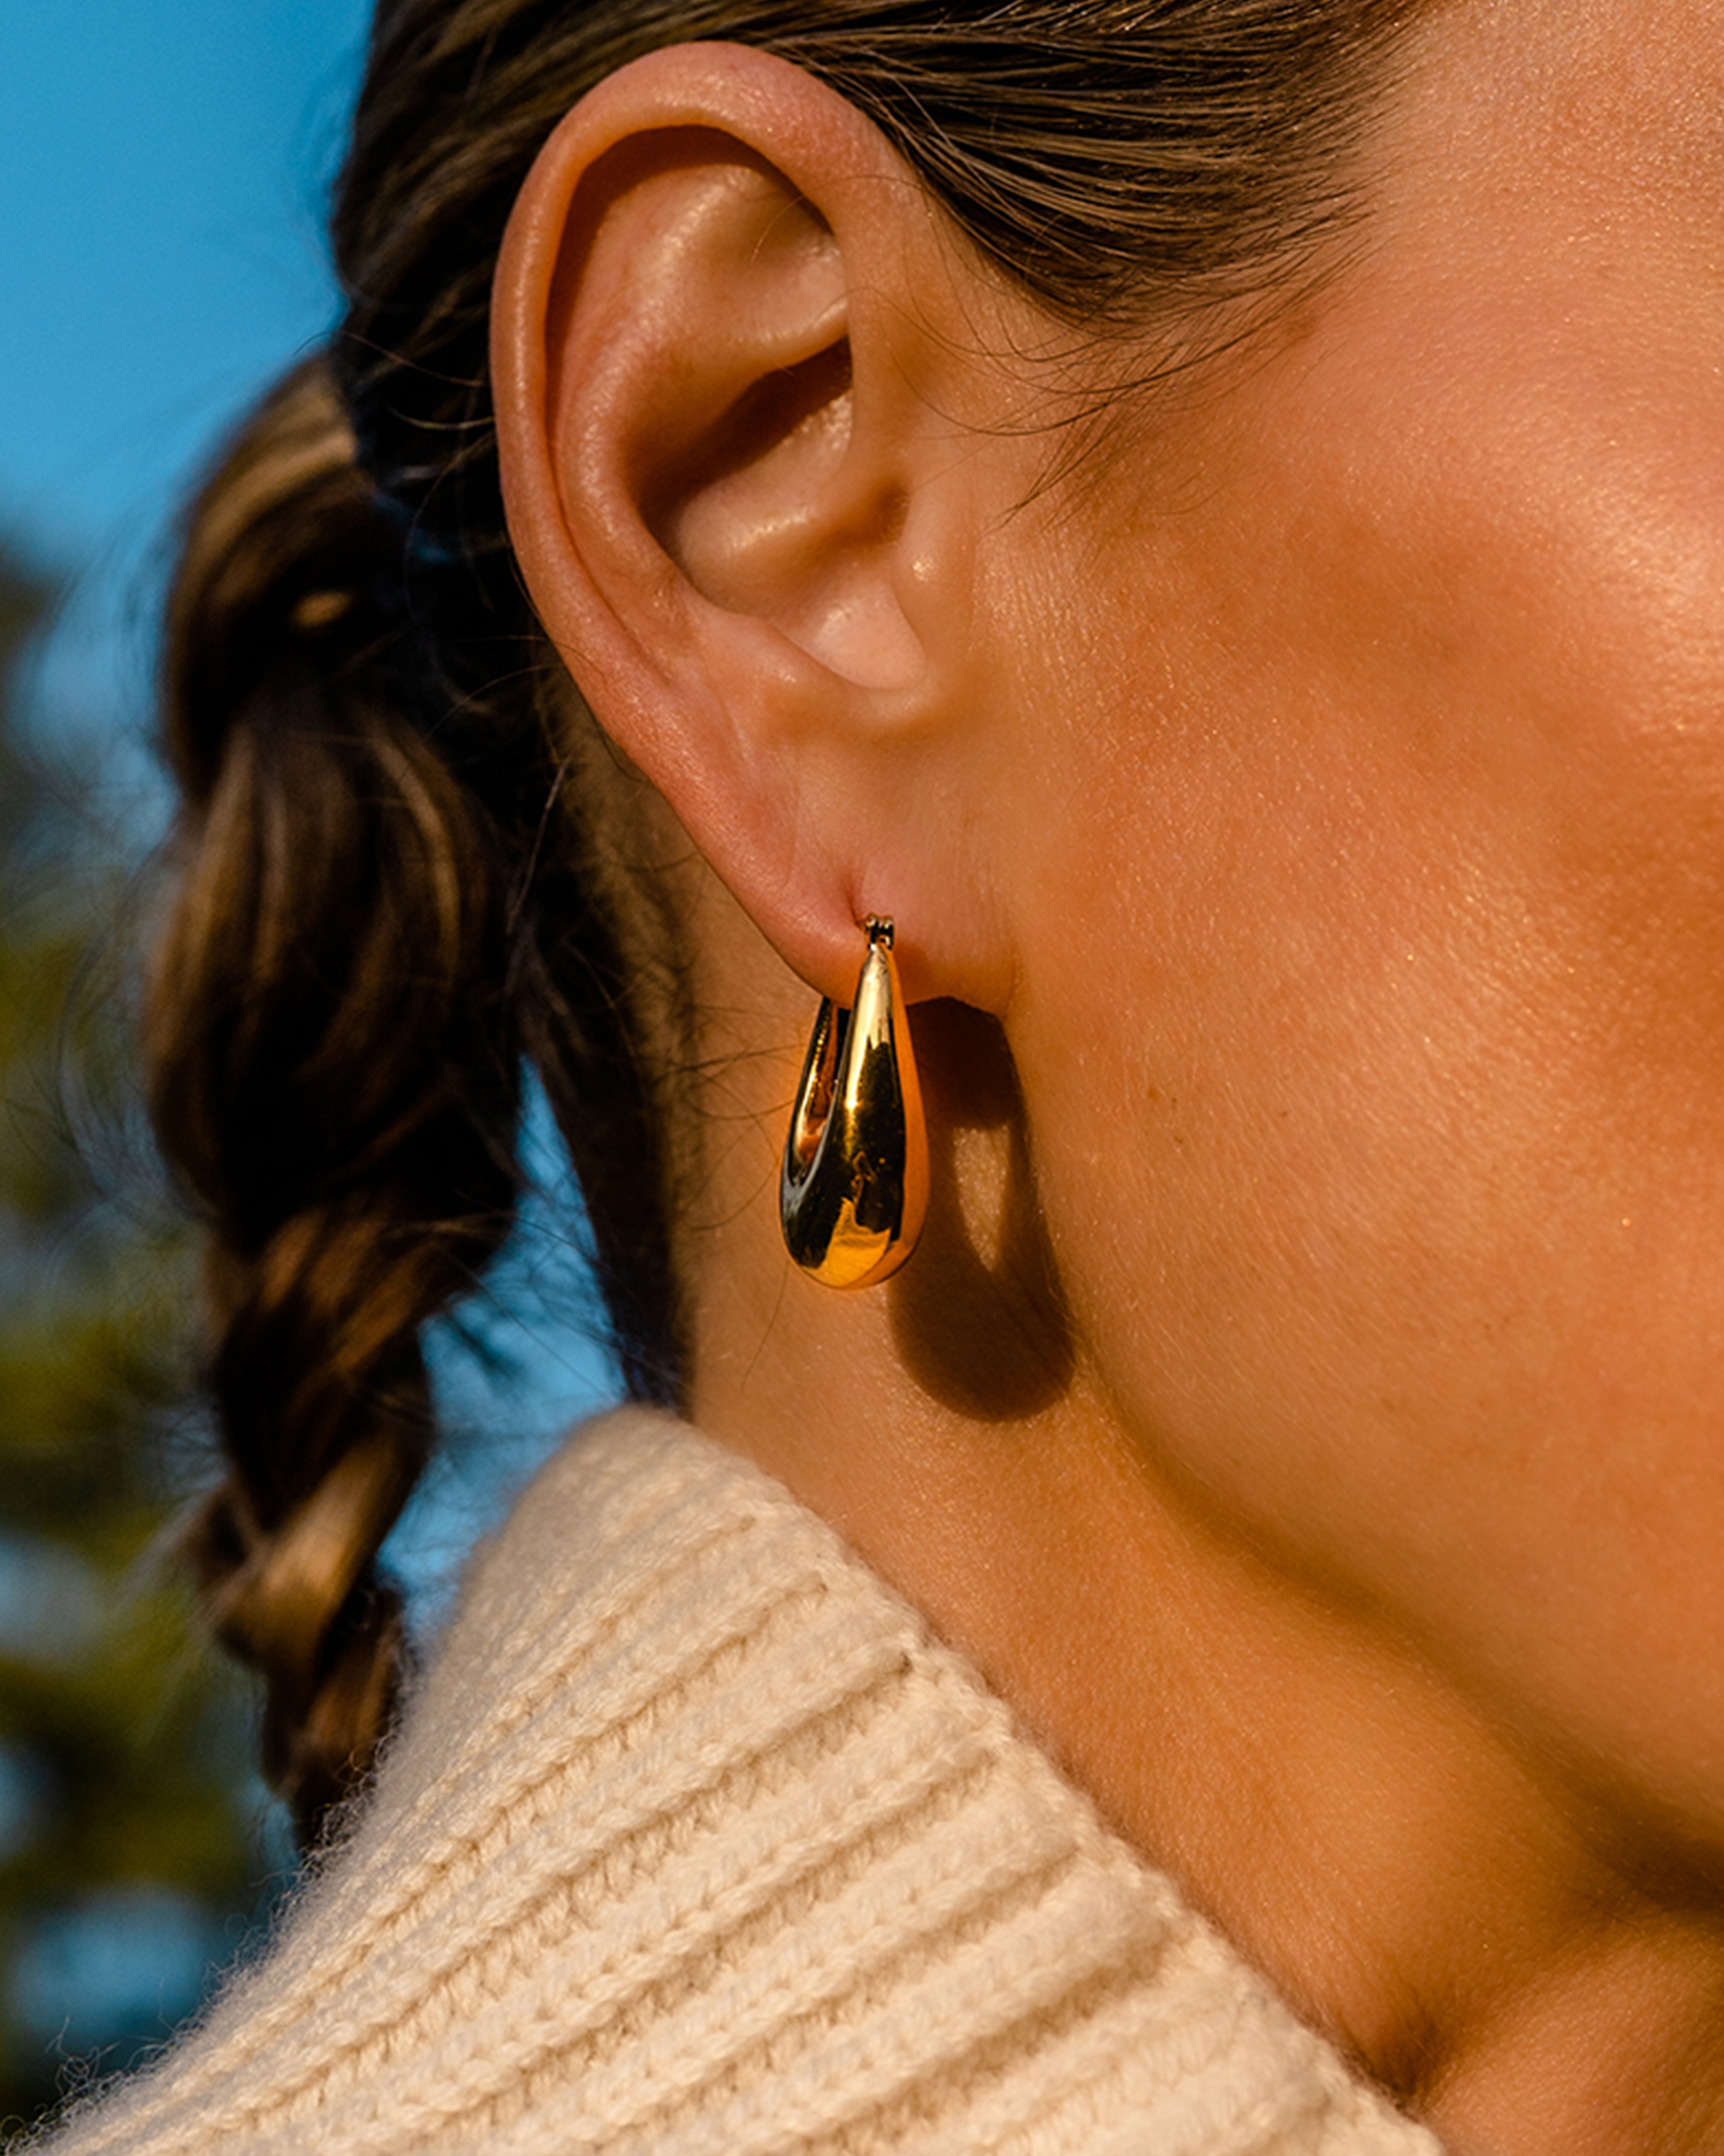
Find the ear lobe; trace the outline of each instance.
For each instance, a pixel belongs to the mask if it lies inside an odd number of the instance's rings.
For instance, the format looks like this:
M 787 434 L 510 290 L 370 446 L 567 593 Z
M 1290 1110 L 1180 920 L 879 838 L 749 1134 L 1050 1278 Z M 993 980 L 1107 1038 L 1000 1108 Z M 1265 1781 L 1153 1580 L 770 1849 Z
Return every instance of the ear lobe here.
M 493 378 L 510 531 L 538 612 L 598 718 L 670 802 L 696 844 L 789 962 L 811 982 L 846 997 L 856 965 L 857 921 L 872 910 L 899 917 L 913 993 L 953 992 L 931 978 L 918 926 L 937 916 L 905 803 L 920 746 L 961 692 L 947 662 L 961 641 L 968 512 L 962 487 L 922 483 L 960 465 L 927 391 L 941 343 L 921 315 L 916 285 L 937 249 L 922 192 L 875 131 L 837 95 L 782 61 L 741 48 L 670 48 L 618 72 L 573 111 L 541 157 L 509 228 L 494 304 Z

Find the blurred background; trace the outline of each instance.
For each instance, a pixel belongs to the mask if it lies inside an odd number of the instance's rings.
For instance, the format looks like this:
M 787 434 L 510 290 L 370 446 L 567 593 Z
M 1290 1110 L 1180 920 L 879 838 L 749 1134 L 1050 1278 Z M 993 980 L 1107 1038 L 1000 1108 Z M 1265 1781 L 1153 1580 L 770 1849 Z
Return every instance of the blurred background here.
M 31 2118 L 83 2076 L 125 2066 L 165 2036 L 241 1951 L 293 1875 L 290 1840 L 253 1772 L 248 1688 L 205 1648 L 169 1562 L 174 1522 L 209 1469 L 194 1394 L 190 1241 L 141 1130 L 129 1022 L 168 801 L 148 743 L 156 619 L 176 506 L 203 456 L 259 388 L 329 326 L 335 306 L 319 230 L 365 33 L 364 0 L 93 0 L 90 7 L 13 10 L 0 96 L 0 2127 Z M 451 1441 L 390 1548 L 431 1628 L 464 1553 L 567 1424 L 614 1390 L 599 1353 L 562 1163 L 539 1118 L 533 1166 L 542 1188 L 488 1290 L 434 1350 Z

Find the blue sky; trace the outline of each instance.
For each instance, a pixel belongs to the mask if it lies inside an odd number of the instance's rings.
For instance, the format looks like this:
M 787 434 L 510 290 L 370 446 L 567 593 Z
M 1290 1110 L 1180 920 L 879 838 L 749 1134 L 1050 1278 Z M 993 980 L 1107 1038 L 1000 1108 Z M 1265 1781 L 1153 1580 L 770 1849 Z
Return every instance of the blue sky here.
M 0 513 L 70 553 L 101 543 L 115 527 L 156 513 L 172 477 L 253 388 L 327 324 L 332 302 L 318 234 L 319 205 L 359 61 L 367 8 L 357 0 L 96 0 L 83 7 L 33 6 L 13 11 L 0 93 L 0 276 L 7 328 L 0 346 Z
M 363 48 L 366 0 L 89 0 L 82 7 L 39 3 L 10 12 L 0 103 L 0 529 L 71 582 L 59 628 L 38 668 L 44 718 L 112 772 L 115 814 L 140 824 L 158 811 L 136 744 L 143 721 L 152 649 L 149 625 L 171 509 L 196 460 L 259 387 L 328 325 L 335 302 L 317 228 Z

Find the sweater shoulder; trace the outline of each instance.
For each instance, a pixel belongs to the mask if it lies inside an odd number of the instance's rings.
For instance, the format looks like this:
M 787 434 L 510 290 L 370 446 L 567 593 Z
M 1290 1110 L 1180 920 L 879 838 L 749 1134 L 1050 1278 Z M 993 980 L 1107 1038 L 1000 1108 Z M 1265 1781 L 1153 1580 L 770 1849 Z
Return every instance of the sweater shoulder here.
M 480 1558 L 371 1793 L 288 1914 L 273 1949 L 155 2069 L 74 2116 L 54 2156 L 448 2152 L 606 2151 L 606 2156 L 809 2150 L 828 2156 L 1155 2151 L 1157 2156 L 1432 2156 L 1435 2143 L 1355 2079 L 1015 1729 L 1006 1707 L 831 1532 L 765 1476 L 666 1417 L 626 1409 L 589 1428 L 544 1471 Z

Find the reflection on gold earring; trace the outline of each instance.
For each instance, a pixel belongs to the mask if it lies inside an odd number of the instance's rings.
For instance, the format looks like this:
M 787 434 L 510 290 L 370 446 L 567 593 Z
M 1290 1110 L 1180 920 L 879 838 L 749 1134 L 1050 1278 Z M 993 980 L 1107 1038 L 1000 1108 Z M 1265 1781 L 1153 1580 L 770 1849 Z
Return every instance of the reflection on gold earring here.
M 892 921 L 870 916 L 865 924 L 869 945 L 850 1012 L 823 999 L 810 1040 L 785 1146 L 781 1180 L 781 1218 L 786 1245 L 798 1265 L 826 1286 L 857 1288 L 884 1280 L 907 1259 L 923 1224 L 928 1184 L 927 1147 L 918 1082 L 893 954 Z

